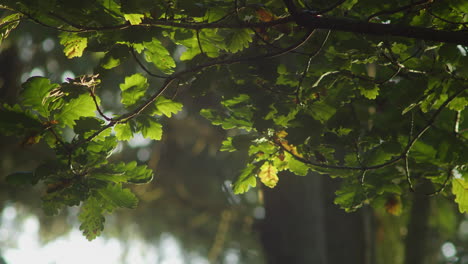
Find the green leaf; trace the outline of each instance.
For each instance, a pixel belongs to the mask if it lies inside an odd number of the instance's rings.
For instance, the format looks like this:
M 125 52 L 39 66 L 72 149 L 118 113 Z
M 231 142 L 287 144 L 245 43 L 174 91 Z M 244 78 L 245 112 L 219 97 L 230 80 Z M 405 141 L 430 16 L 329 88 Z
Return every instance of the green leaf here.
M 222 145 L 220 149 L 220 151 L 233 152 L 238 150 L 233 146 L 232 142 L 233 138 L 232 137 L 228 137 L 228 138 L 222 141 Z
M 303 163 L 304 162 L 299 161 L 296 159 L 290 154 L 286 152 L 285 155 L 285 161 L 287 161 L 288 165 L 288 169 L 292 172 L 297 175 L 304 176 L 306 176 L 310 167 Z
M 358 182 L 354 180 L 347 180 L 341 184 L 340 189 L 336 191 L 336 197 L 334 203 L 338 205 L 343 209 L 348 212 L 354 211 L 361 207 L 366 199 L 365 191 L 362 185 Z
M 87 132 L 95 131 L 100 129 L 104 123 L 105 122 L 95 117 L 81 117 L 80 119 L 76 120 L 76 125 L 74 128 L 74 132 L 77 134 L 83 134 L 83 135 Z
M 131 125 L 127 122 L 128 123 L 118 124 L 114 126 L 115 135 L 118 140 L 127 141 L 133 138 L 133 134 L 132 130 Z
M 150 182 L 153 178 L 153 171 L 145 165 L 138 166 L 136 161 L 131 161 L 133 162 L 125 163 L 121 162 L 117 164 L 108 164 L 98 169 L 91 174 L 90 177 L 102 180 L 118 183 L 124 182 L 133 183 L 145 183 Z
M 449 109 L 456 111 L 463 111 L 468 104 L 468 98 L 464 97 L 458 97 L 454 99 L 453 99 L 448 106 Z
M 279 180 L 277 173 L 278 172 L 277 168 L 268 162 L 265 162 L 260 168 L 260 173 L 259 171 L 258 176 L 263 184 L 266 186 L 270 188 L 274 188 Z
M 252 35 L 253 33 L 251 29 L 250 29 L 244 28 L 246 29 L 239 29 L 233 30 L 232 34 L 227 38 L 227 48 L 230 52 L 235 53 L 244 49 L 245 48 L 247 48 L 252 41 Z
M 4 17 L 0 19 L 0 43 L 1 45 L 2 41 L 8 37 L 10 32 L 16 28 L 19 24 L 21 16 L 23 15 L 19 13 L 15 13 Z
M 181 103 L 175 102 L 163 96 L 159 96 L 154 103 L 155 109 L 152 113 L 153 114 L 160 115 L 164 115 L 170 118 L 172 115 L 177 113 L 182 110 L 183 105 Z
M 142 14 L 124 14 L 124 16 L 125 20 L 129 21 L 131 25 L 136 25 L 141 24 L 142 20 L 144 17 L 144 15 Z
M 96 107 L 92 98 L 92 97 L 87 94 L 83 94 L 76 98 L 71 100 L 60 109 L 60 112 L 56 113 L 54 118 L 59 122 L 59 125 L 72 127 L 75 125 L 75 121 L 83 117 L 90 117 L 95 116 Z
M 39 131 L 43 130 L 43 125 L 36 118 L 31 116 L 23 111 L 18 105 L 11 107 L 5 104 L 4 107 L 0 107 L 0 134 L 17 136 L 20 137 L 25 135 L 33 131 Z
M 65 55 L 69 58 L 77 57 L 81 57 L 85 48 L 86 48 L 88 43 L 88 39 L 83 37 L 81 37 L 76 33 L 67 33 L 69 32 L 60 34 L 60 42 L 64 47 L 64 51 Z
M 145 57 L 146 61 L 151 62 L 159 69 L 163 72 L 169 74 L 173 72 L 176 65 L 174 60 L 171 56 L 169 52 L 161 43 L 157 38 L 153 38 L 151 42 L 144 42 L 145 50 Z
M 464 213 L 468 212 L 468 181 L 467 183 L 464 179 L 458 178 L 454 178 L 452 181 L 452 192 L 455 196 L 455 201 L 458 205 L 460 213 Z
M 359 90 L 361 94 L 362 95 L 368 99 L 375 100 L 379 94 L 379 86 L 377 85 L 373 85 L 375 86 L 367 87 L 360 87 Z
M 41 77 L 32 77 L 27 80 L 22 86 L 23 90 L 21 94 L 23 99 L 22 100 L 23 105 L 32 107 L 36 111 L 43 117 L 49 117 L 50 113 L 49 105 L 54 98 L 50 94 L 51 91 L 60 86 L 57 84 L 51 84 L 47 78 Z
M 256 187 L 256 178 L 254 173 L 253 172 L 256 167 L 256 166 L 252 164 L 248 164 L 243 170 L 241 174 L 233 185 L 233 190 L 235 194 L 241 194 L 247 192 L 250 188 L 251 187 Z
M 121 102 L 126 106 L 130 106 L 136 103 L 145 93 L 149 85 L 146 78 L 142 74 L 137 73 L 127 77 L 125 77 L 125 82 L 119 85 L 122 92 L 122 97 Z
M 103 215 L 103 210 L 98 200 L 94 197 L 90 197 L 83 205 L 81 208 L 81 213 L 77 216 L 81 223 L 79 229 L 83 231 L 83 235 L 90 241 L 94 239 L 101 234 L 104 228 L 105 219 Z
M 134 208 L 138 205 L 138 200 L 134 194 L 128 189 L 124 188 L 119 184 L 110 184 L 105 188 L 99 189 L 98 192 L 102 198 L 106 201 L 107 204 L 106 209 L 109 210 L 119 207 Z
M 148 116 L 139 116 L 138 120 L 143 137 L 148 138 L 155 140 L 161 140 L 163 131 L 162 130 L 162 126 L 158 121 L 156 118 Z
M 125 45 L 119 45 L 117 44 L 112 47 L 105 55 L 102 59 L 100 63 L 101 67 L 105 69 L 111 69 L 116 67 L 120 65 L 124 59 L 128 56 L 129 52 L 128 45 L 132 46 L 129 43 Z
M 308 111 L 313 118 L 323 123 L 324 123 L 328 120 L 336 113 L 336 109 L 333 107 L 323 102 L 319 101 L 320 102 L 316 102 L 309 106 L 309 107 Z

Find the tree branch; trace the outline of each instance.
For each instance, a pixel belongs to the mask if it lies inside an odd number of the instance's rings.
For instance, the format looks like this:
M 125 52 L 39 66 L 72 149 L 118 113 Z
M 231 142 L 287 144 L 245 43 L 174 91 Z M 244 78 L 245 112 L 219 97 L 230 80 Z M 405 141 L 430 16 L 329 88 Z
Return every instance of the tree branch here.
M 352 19 L 316 16 L 315 14 L 307 12 L 301 12 L 291 11 L 289 6 L 293 4 L 291 0 L 284 0 L 284 1 L 297 24 L 306 28 L 313 29 L 325 29 L 356 33 L 372 35 L 402 37 L 432 41 L 468 45 L 468 33 L 465 31 L 454 31 L 436 30 L 428 28 L 390 24 L 382 24 L 366 22 Z

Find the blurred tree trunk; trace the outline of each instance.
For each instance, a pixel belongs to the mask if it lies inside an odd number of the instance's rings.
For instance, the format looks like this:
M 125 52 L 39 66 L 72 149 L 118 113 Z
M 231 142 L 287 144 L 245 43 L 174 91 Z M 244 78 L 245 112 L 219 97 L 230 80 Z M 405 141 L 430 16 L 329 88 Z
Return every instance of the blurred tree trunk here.
M 337 207 L 333 202 L 338 182 L 327 177 L 313 174 L 303 177 L 285 173 L 280 178 L 279 184 L 273 189 L 264 188 L 264 200 L 266 215 L 261 225 L 261 238 L 265 251 L 267 262 L 271 264 L 282 263 L 304 263 L 325 264 L 329 263 L 368 264 L 372 263 L 373 253 L 371 237 L 373 238 L 371 218 L 362 217 L 370 212 L 362 209 L 356 213 L 346 213 Z
M 428 233 L 428 222 L 430 211 L 430 197 L 421 191 L 418 191 L 413 194 L 413 199 L 410 217 L 408 225 L 408 232 L 405 243 L 405 264 L 421 264 L 426 263 Z

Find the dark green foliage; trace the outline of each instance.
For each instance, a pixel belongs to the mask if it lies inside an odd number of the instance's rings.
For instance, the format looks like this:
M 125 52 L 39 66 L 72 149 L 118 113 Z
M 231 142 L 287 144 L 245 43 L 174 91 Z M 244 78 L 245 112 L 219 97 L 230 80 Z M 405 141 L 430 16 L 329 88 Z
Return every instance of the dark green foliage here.
M 45 212 L 54 216 L 62 207 L 81 205 L 80 228 L 89 240 L 98 236 L 104 228 L 105 214 L 119 208 L 135 208 L 138 199 L 125 185 L 149 182 L 153 177 L 152 170 L 135 162 L 112 164 L 109 160 L 119 141 L 129 141 L 137 133 L 154 140 L 160 140 L 164 133 L 160 118 L 173 118 L 183 107 L 174 99 L 180 88 L 189 89 L 196 96 L 213 95 L 219 99 L 219 106 L 201 110 L 200 115 L 229 131 L 230 136 L 223 143 L 221 151 L 239 151 L 249 156 L 248 162 L 233 185 L 234 193 L 241 194 L 256 186 L 258 179 L 269 187 L 274 187 L 286 169 L 304 177 L 311 171 L 345 179 L 334 201 L 347 211 L 353 211 L 365 204 L 382 207 L 382 197 L 391 197 L 396 201 L 404 198 L 408 190 L 417 190 L 423 182 L 432 181 L 433 193 L 451 194 L 445 187 L 451 183 L 461 211 L 468 209 L 466 186 L 467 147 L 468 65 L 466 34 L 462 31 L 466 26 L 466 1 L 455 0 L 446 5 L 433 2 L 401 8 L 400 1 L 379 2 L 364 0 L 347 1 L 332 7 L 318 3 L 308 6 L 299 1 L 269 1 L 258 5 L 236 0 L 236 7 L 230 1 L 133 1 L 6 1 L 1 7 L 7 10 L 0 20 L 0 40 L 4 39 L 24 18 L 61 32 L 59 36 L 65 56 L 71 59 L 87 53 L 102 52 L 99 73 L 118 69 L 125 61 L 134 60 L 143 71 L 122 76 L 119 81 L 121 112 L 111 117 L 105 114 L 98 91 L 107 87 L 97 75 L 84 75 L 58 85 L 43 77 L 34 77 L 24 82 L 18 104 L 0 106 L 0 133 L 8 135 L 16 135 L 24 147 L 43 141 L 56 153 L 56 160 L 45 162 L 33 172 L 18 172 L 7 176 L 7 182 L 16 185 L 46 183 L 47 189 L 42 199 Z M 313 15 L 307 7 L 319 12 L 321 16 Z M 372 30 L 377 24 L 384 32 Z

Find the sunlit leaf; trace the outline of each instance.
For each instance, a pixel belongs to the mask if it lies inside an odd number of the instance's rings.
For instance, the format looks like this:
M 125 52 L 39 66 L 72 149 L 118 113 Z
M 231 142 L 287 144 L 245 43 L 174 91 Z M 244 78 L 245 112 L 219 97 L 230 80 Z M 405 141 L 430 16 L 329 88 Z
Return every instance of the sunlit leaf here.
M 142 14 L 124 14 L 124 16 L 125 20 L 129 21 L 131 25 L 136 25 L 141 24 L 142 20 L 144 17 L 144 15 Z
M 277 170 L 273 165 L 268 162 L 266 162 L 260 167 L 260 171 L 258 175 L 262 183 L 271 188 L 275 187 L 279 179 L 277 175 Z
M 60 34 L 60 42 L 64 47 L 64 51 L 65 55 L 69 58 L 77 57 L 81 57 L 85 48 L 87 47 L 88 43 L 88 39 L 84 37 L 79 36 L 77 33 L 72 33 L 66 32 L 68 33 L 64 33 Z
M 171 56 L 169 52 L 161 43 L 157 38 L 153 38 L 151 42 L 144 42 L 145 49 L 144 54 L 145 52 L 145 57 L 146 61 L 151 62 L 159 69 L 163 72 L 168 74 L 173 72 L 173 69 L 176 65 L 174 60 Z
M 247 192 L 250 188 L 251 187 L 256 187 L 256 178 L 254 173 L 253 172 L 256 167 L 256 166 L 252 164 L 248 164 L 243 170 L 239 177 L 238 178 L 233 185 L 233 190 L 235 194 L 241 194 Z
M 57 120 L 60 125 L 73 127 L 75 125 L 75 121 L 82 117 L 90 117 L 95 116 L 96 107 L 92 98 L 92 97 L 87 94 L 83 94 L 76 98 L 71 100 L 61 108 L 59 112 L 55 114 L 54 119 Z
M 452 192 L 455 196 L 455 201 L 458 205 L 458 206 L 460 213 L 464 213 L 468 212 L 468 182 L 465 181 L 465 179 L 459 178 L 454 178 L 452 181 Z
M 122 97 L 121 102 L 126 106 L 130 106 L 136 103 L 145 93 L 149 85 L 146 78 L 142 74 L 137 73 L 127 77 L 125 77 L 125 82 L 119 85 L 122 92 Z
M 175 114 L 182 110 L 183 105 L 180 103 L 174 101 L 163 96 L 159 96 L 156 100 L 154 104 L 155 110 L 151 113 L 153 114 L 160 115 L 164 115 L 168 117 L 172 117 L 172 114 Z
M 59 86 L 58 84 L 51 84 L 48 78 L 41 77 L 32 77 L 25 82 L 22 86 L 23 90 L 21 94 L 23 99 L 22 100 L 22 105 L 33 107 L 38 113 L 44 117 L 48 117 L 50 114 L 49 104 L 50 104 L 52 99 L 50 93 L 51 91 Z
M 138 205 L 138 200 L 134 194 L 128 189 L 124 188 L 119 184 L 110 184 L 105 188 L 97 190 L 100 195 L 106 202 L 108 204 L 106 208 L 116 208 L 121 207 L 130 208 L 134 208 Z
M 101 234 L 102 230 L 104 229 L 104 225 L 105 219 L 103 215 L 103 210 L 98 200 L 94 197 L 90 197 L 83 205 L 81 208 L 81 213 L 77 216 L 81 223 L 80 228 L 83 232 L 83 235 L 90 241 L 94 239 Z

